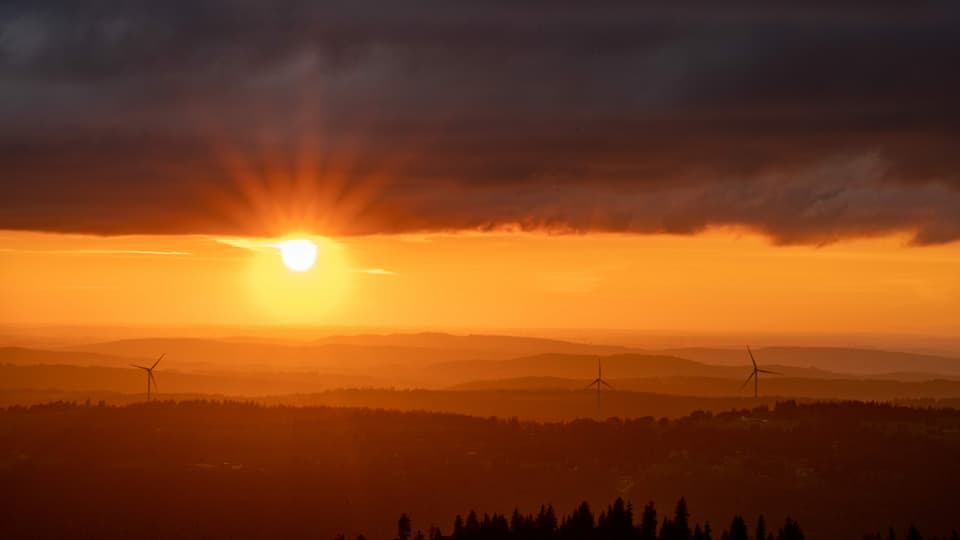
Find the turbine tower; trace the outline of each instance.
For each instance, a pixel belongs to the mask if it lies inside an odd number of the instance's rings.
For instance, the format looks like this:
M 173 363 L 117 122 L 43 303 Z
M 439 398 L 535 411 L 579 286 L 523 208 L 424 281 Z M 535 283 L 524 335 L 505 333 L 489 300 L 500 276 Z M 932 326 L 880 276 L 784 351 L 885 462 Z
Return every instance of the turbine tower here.
M 137 368 L 141 369 L 145 371 L 147 375 L 147 400 L 150 401 L 151 397 L 151 386 L 157 386 L 157 384 L 153 372 L 154 369 L 159 363 L 165 355 L 163 352 L 150 368 L 138 365 L 131 364 L 131 366 Z
M 587 385 L 584 389 L 588 389 L 595 385 L 596 385 L 596 417 L 600 418 L 600 401 L 601 385 L 605 386 L 612 390 L 614 388 L 602 377 L 602 370 L 601 361 L 598 357 L 598 377 L 593 381 Z
M 758 398 L 758 386 L 759 374 L 762 373 L 776 375 L 782 375 L 782 373 L 761 369 L 758 367 L 751 349 L 748 345 L 747 348 L 753 367 L 752 371 L 741 387 L 741 389 L 747 385 L 752 378 L 754 382 L 754 395 L 755 399 Z

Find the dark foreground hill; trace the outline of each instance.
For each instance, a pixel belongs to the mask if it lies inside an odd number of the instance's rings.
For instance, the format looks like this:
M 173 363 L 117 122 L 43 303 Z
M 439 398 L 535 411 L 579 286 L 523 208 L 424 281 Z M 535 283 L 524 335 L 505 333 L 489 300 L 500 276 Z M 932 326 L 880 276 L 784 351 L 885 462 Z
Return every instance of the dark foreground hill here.
M 503 513 L 519 508 L 532 513 L 542 502 L 569 509 L 583 499 L 596 507 L 620 496 L 635 501 L 673 501 L 685 495 L 698 521 L 721 523 L 740 512 L 752 523 L 758 514 L 790 516 L 803 523 L 807 538 L 854 539 L 891 525 L 903 531 L 912 521 L 928 534 L 944 534 L 956 526 L 955 505 L 960 466 L 960 411 L 849 403 L 798 405 L 784 403 L 773 409 L 713 414 L 699 413 L 678 420 L 580 421 L 563 424 L 542 424 L 438 414 L 349 409 L 270 407 L 236 403 L 187 402 L 178 404 L 158 402 L 120 407 L 55 405 L 6 409 L 0 417 L 0 538 L 330 538 L 341 531 L 351 537 L 362 532 L 372 539 L 393 538 L 398 514 L 407 511 L 424 530 L 432 523 L 447 527 L 451 516 L 468 507 Z

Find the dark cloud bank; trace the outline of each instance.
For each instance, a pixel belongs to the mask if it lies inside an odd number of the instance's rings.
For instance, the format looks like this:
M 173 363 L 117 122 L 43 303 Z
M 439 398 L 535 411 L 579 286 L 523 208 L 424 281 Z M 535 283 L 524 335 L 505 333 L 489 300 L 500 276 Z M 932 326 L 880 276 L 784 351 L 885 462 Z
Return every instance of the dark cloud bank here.
M 854 236 L 909 230 L 920 244 L 960 239 L 960 3 L 883 1 L 580 2 L 352 1 L 340 2 L 41 2 L 5 2 L 0 13 L 0 228 L 121 234 L 160 233 L 276 234 L 292 224 L 334 235 L 509 227 L 562 231 L 695 232 L 711 225 L 735 224 L 756 228 L 782 243 L 819 243 Z

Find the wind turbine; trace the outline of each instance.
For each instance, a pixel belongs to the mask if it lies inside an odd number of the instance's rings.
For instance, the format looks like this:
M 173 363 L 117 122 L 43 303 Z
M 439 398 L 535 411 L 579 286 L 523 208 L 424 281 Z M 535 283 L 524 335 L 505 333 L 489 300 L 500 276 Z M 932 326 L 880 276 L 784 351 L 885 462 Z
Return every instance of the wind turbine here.
M 166 353 L 162 353 L 150 368 L 138 365 L 131 364 L 132 367 L 138 368 L 144 370 L 147 374 L 147 400 L 149 401 L 151 397 L 151 383 L 153 386 L 157 386 L 156 380 L 153 374 L 154 369 L 164 357 Z
M 596 417 L 599 418 L 600 414 L 600 399 L 601 385 L 605 386 L 612 390 L 614 388 L 602 377 L 602 370 L 601 361 L 598 357 L 598 377 L 583 389 L 588 389 L 596 384 Z
M 761 369 L 759 368 L 749 346 L 746 347 L 750 356 L 753 367 L 752 371 L 741 387 L 741 389 L 747 385 L 752 378 L 754 382 L 754 395 L 755 399 L 758 398 L 758 386 L 759 374 L 762 373 L 776 375 L 782 375 L 782 373 Z

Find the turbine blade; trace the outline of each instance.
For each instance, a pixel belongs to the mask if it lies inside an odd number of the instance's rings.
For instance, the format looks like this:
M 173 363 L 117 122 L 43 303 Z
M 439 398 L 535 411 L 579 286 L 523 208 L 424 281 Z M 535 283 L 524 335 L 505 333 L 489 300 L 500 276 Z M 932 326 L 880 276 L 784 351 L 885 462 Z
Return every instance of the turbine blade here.
M 148 371 L 151 369 L 149 368 L 138 365 L 130 364 L 130 366 Z
M 605 380 L 600 379 L 599 382 L 612 390 L 615 388 L 611 385 Z
M 584 389 L 589 389 L 595 385 L 599 382 L 600 382 L 600 379 L 596 379 L 584 387 Z
M 751 380 L 756 374 L 753 372 L 751 372 L 751 373 L 740 387 L 741 389 L 745 387 Z
M 751 349 L 750 349 L 749 345 L 747 345 L 747 349 L 751 359 L 753 365 L 755 370 L 757 369 L 757 364 Z
M 151 370 L 156 367 L 163 358 L 164 358 L 165 354 L 166 353 L 164 353 L 160 355 L 160 356 L 150 368 Z
M 780 372 L 770 371 L 771 370 L 758 369 L 757 371 L 761 373 L 772 374 L 778 375 L 782 375 L 784 374 Z
M 154 388 L 157 389 L 158 389 L 158 385 L 156 380 L 154 376 L 152 371 L 149 371 L 149 377 L 152 382 Z

